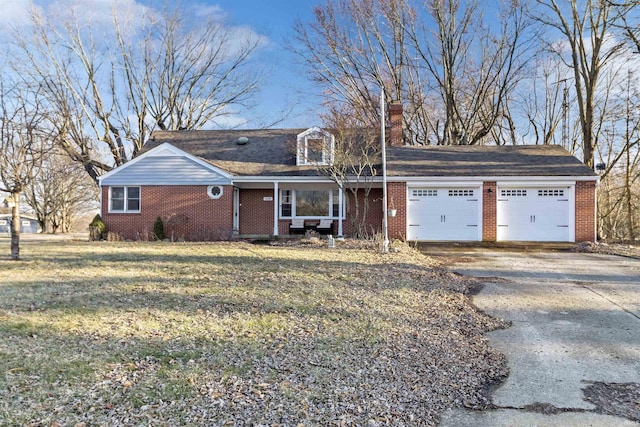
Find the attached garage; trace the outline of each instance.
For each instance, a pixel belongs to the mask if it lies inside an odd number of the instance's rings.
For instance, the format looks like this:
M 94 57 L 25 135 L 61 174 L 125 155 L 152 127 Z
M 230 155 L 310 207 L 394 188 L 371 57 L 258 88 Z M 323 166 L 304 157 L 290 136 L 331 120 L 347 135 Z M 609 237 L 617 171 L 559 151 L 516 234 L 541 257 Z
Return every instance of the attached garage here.
M 575 206 L 574 187 L 570 185 L 548 186 L 550 185 L 528 186 L 498 185 L 496 213 L 497 217 L 497 241 L 539 241 L 570 242 L 575 240 Z
M 463 186 L 459 185 L 452 187 L 426 187 L 420 186 L 408 187 L 407 204 L 407 239 L 423 241 L 478 241 L 482 239 L 480 198 L 481 198 L 481 186 Z
M 413 146 L 391 147 L 387 150 L 387 178 L 391 195 L 399 216 L 389 219 L 388 224 L 392 235 L 400 235 L 410 241 L 521 241 L 560 242 L 591 241 L 595 239 L 596 188 L 599 176 L 562 147 L 546 145 L 533 146 Z

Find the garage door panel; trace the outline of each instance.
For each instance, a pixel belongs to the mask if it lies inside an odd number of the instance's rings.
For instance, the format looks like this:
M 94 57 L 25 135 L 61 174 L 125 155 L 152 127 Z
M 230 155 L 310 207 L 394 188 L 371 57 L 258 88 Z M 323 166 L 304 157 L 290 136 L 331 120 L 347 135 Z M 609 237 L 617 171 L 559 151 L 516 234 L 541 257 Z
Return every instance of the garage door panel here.
M 497 203 L 497 239 L 503 241 L 571 241 L 571 190 L 567 187 L 543 187 L 539 188 L 499 188 Z
M 445 241 L 449 240 L 466 241 L 474 241 L 479 240 L 479 228 L 478 221 L 479 213 L 479 188 L 410 188 L 409 193 L 407 215 L 407 240 Z

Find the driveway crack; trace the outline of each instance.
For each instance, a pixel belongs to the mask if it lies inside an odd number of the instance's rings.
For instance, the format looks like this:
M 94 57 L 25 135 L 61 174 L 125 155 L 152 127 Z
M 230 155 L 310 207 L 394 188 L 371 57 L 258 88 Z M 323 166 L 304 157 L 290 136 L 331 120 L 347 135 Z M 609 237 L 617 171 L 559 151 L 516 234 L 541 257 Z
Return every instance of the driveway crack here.
M 627 309 L 614 301 L 603 294 L 595 290 L 590 287 L 584 282 L 574 281 L 575 284 L 591 292 L 609 302 L 628 314 L 639 320 L 640 320 L 640 316 Z

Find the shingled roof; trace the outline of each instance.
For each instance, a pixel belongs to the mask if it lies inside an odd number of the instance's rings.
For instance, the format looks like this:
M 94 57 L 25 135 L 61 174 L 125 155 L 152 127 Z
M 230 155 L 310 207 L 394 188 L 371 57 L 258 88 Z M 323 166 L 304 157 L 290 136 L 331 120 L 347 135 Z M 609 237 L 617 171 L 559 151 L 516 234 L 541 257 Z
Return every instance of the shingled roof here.
M 535 145 L 514 146 L 417 146 L 387 147 L 387 172 L 389 177 L 451 177 L 492 176 L 532 176 L 565 177 L 569 176 L 596 177 L 594 172 L 561 146 Z M 261 129 L 257 130 L 234 130 L 155 132 L 144 147 L 146 151 L 166 142 L 190 154 L 198 157 L 234 175 L 245 176 L 321 176 L 315 166 L 296 166 L 295 150 L 297 135 L 307 129 Z M 239 137 L 248 138 L 246 144 L 238 145 Z
M 307 129 L 260 129 L 258 130 L 172 131 L 158 131 L 153 133 L 150 140 L 145 144 L 143 151 L 147 151 L 163 143 L 168 143 L 190 154 L 200 158 L 221 169 L 234 175 L 247 176 L 321 176 L 320 172 L 313 166 L 296 166 L 296 150 L 297 135 Z M 247 138 L 247 142 L 241 145 L 237 143 L 240 137 Z
M 514 146 L 464 146 L 388 147 L 387 152 L 387 175 L 401 177 L 432 176 L 445 177 L 468 176 L 597 176 L 592 170 L 562 147 L 553 145 L 518 145 Z

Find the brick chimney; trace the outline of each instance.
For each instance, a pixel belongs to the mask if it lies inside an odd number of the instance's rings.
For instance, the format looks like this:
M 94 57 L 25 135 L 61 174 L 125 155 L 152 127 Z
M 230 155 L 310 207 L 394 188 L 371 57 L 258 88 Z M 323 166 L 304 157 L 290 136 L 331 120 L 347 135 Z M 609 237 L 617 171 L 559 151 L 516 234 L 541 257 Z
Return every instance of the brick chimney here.
M 393 101 L 388 105 L 389 121 L 390 133 L 389 131 L 388 146 L 400 146 L 404 145 L 402 136 L 403 116 L 403 109 L 401 101 Z

